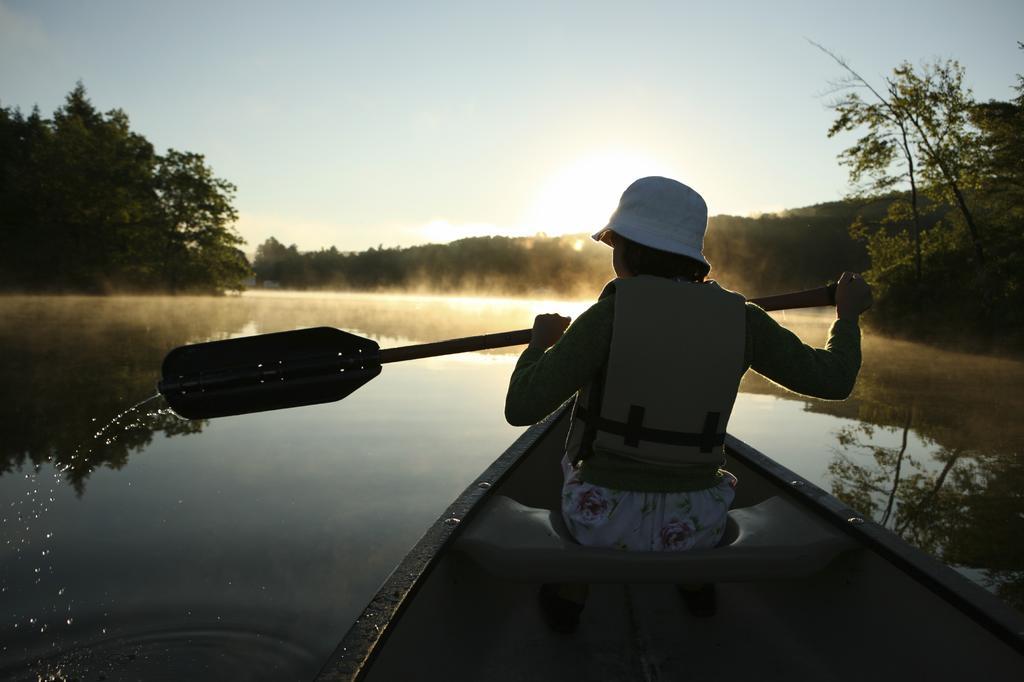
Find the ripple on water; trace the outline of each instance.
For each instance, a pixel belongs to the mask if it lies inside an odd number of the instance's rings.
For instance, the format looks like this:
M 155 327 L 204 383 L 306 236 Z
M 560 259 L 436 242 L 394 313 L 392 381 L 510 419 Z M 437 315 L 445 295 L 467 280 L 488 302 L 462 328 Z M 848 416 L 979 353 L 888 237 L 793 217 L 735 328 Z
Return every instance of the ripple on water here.
M 33 663 L 19 669 L 0 670 L 0 678 L 15 680 L 80 680 L 84 682 L 95 680 L 134 680 L 159 681 L 202 680 L 255 680 L 311 679 L 323 664 L 319 655 L 299 644 L 286 640 L 277 634 L 212 627 L 208 628 L 169 629 L 107 639 Z

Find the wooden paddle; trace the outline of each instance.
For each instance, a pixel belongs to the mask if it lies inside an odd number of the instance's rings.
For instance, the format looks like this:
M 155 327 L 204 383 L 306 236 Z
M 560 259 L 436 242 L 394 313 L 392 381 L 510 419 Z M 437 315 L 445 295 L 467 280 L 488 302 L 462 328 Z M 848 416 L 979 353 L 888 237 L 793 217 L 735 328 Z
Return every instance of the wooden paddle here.
M 342 399 L 378 375 L 383 364 L 436 356 L 527 344 L 531 337 L 531 329 L 524 329 L 381 350 L 375 341 L 329 327 L 311 328 L 182 346 L 170 351 L 164 359 L 158 389 L 176 413 L 190 419 L 219 417 L 330 402 Z M 793 309 L 835 305 L 835 283 L 826 287 L 751 300 L 766 310 Z

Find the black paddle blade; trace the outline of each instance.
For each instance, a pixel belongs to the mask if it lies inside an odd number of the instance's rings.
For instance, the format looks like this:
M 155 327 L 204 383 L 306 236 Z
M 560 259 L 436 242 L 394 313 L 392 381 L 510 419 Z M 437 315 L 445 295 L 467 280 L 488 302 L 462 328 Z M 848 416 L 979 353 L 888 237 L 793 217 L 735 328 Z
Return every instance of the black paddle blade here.
M 342 399 L 378 375 L 381 370 L 378 343 L 331 327 L 318 327 L 177 347 L 165 357 L 158 389 L 176 413 L 190 419 L 210 418 L 324 403 Z

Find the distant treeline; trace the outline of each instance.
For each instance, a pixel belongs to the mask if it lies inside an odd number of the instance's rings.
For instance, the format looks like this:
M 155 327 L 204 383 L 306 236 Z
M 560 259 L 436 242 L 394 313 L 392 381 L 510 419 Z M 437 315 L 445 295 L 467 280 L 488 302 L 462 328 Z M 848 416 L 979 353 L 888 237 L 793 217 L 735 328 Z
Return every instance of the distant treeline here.
M 472 237 L 451 242 L 403 248 L 375 248 L 360 252 L 343 252 L 333 248 L 304 252 L 271 238 L 258 247 L 253 265 L 259 283 L 299 289 L 463 291 L 520 295 L 594 296 L 613 275 L 609 248 L 592 241 L 588 235 L 537 237 Z M 862 270 L 868 266 L 864 245 L 849 236 L 848 226 L 861 209 L 883 216 L 890 199 L 866 207 L 856 202 L 838 202 L 757 218 L 719 216 L 711 217 L 705 252 L 713 267 L 712 276 L 726 285 L 753 295 L 822 285 L 846 269 Z
M 220 292 L 240 287 L 251 271 L 232 226 L 238 215 L 231 204 L 235 186 L 214 176 L 201 154 L 171 150 L 160 156 L 144 137 L 130 130 L 128 116 L 118 108 L 102 115 L 92 105 L 80 83 L 50 119 L 44 119 L 36 108 L 26 117 L 18 109 L 0 108 L 0 288 L 8 290 L 101 292 L 121 290 Z

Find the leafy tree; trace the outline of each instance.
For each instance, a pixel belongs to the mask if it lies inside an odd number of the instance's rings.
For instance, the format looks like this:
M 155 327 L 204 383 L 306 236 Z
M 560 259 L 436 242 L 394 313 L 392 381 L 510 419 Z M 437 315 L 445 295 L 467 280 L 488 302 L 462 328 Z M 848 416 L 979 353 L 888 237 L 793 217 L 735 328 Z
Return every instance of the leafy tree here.
M 1007 102 L 991 101 L 976 104 L 971 113 L 973 123 L 979 131 L 978 142 L 980 161 L 976 170 L 984 200 L 980 206 L 987 231 L 987 239 L 995 260 L 993 289 L 1000 295 L 993 297 L 991 305 L 1001 311 L 1009 331 L 1024 329 L 1024 252 L 1021 242 L 1024 231 L 1024 77 L 1018 75 L 1016 90 L 1017 96 Z
M 50 247 L 41 255 L 52 261 L 52 267 L 39 267 L 39 273 L 58 274 L 71 289 L 102 288 L 123 279 L 135 255 L 153 205 L 152 191 L 149 182 L 156 160 L 153 148 L 144 138 L 131 132 L 125 112 L 113 110 L 105 117 L 96 111 L 88 100 L 83 86 L 79 84 L 68 96 L 64 106 L 55 111 L 49 143 L 39 150 L 39 164 L 33 169 L 46 195 L 34 197 L 46 208 L 39 225 L 23 225 L 28 230 L 42 230 Z
M 981 235 L 972 210 L 968 205 L 965 191 L 980 189 L 976 171 L 980 160 L 975 153 L 978 148 L 978 133 L 971 123 L 971 115 L 974 105 L 971 91 L 963 85 L 964 69 L 956 60 L 947 60 L 926 65 L 919 71 L 906 62 L 894 69 L 894 76 L 889 82 L 896 103 L 914 129 L 923 173 L 932 191 L 947 203 L 956 206 L 968 228 L 978 265 L 984 264 L 985 258 Z
M 827 133 L 830 138 L 840 133 L 866 129 L 866 133 L 852 146 L 840 154 L 840 162 L 848 166 L 851 181 L 856 184 L 867 181 L 860 193 L 867 194 L 889 193 L 899 188 L 905 180 L 910 187 L 910 214 L 912 218 L 915 280 L 920 286 L 922 275 L 921 222 L 917 175 L 915 164 L 916 155 L 912 139 L 912 124 L 896 93 L 896 84 L 889 80 L 887 96 L 881 93 L 842 59 L 822 46 L 814 44 L 832 58 L 849 73 L 849 78 L 838 86 L 843 89 L 853 88 L 866 90 L 872 96 L 870 101 L 864 100 L 857 91 L 850 92 L 832 105 L 838 116 Z M 906 215 L 905 204 L 895 201 L 886 219 L 887 223 L 901 224 Z M 893 166 L 899 161 L 902 171 L 894 171 Z
M 238 216 L 231 204 L 234 186 L 214 176 L 201 155 L 171 150 L 161 157 L 143 136 L 131 130 L 127 114 L 117 108 L 102 115 L 90 102 L 80 82 L 48 121 L 35 110 L 26 118 L 16 109 L 0 108 L 0 279 L 0 285 L 8 289 L 102 291 L 114 288 L 218 291 L 238 287 L 250 270 L 238 247 L 242 241 L 230 226 Z
M 955 59 L 926 64 L 919 69 L 907 62 L 901 63 L 886 80 L 883 95 L 845 61 L 820 45 L 814 44 L 835 60 L 849 75 L 839 86 L 844 89 L 863 89 L 870 93 L 871 100 L 864 100 L 857 91 L 849 92 L 832 105 L 838 115 L 828 133 L 830 138 L 841 132 L 867 130 L 856 143 L 840 154 L 840 161 L 850 167 L 850 180 L 857 183 L 869 177 L 866 191 L 875 193 L 892 191 L 906 181 L 910 185 L 917 282 L 921 280 L 922 259 L 918 199 L 918 174 L 935 199 L 956 207 L 967 226 L 978 266 L 985 262 L 980 230 L 964 192 L 979 189 L 978 167 L 982 161 L 978 151 L 978 134 L 972 115 L 975 106 L 969 89 L 963 85 L 964 69 Z M 897 157 L 905 170 L 894 173 L 892 167 Z M 899 214 L 891 216 L 893 222 L 899 222 Z
M 159 254 L 160 280 L 174 292 L 186 286 L 240 288 L 240 283 L 249 273 L 248 263 L 238 247 L 244 242 L 230 226 L 237 220 L 237 213 L 231 202 L 237 188 L 227 181 L 214 176 L 202 155 L 170 149 L 159 161 L 154 173 L 154 187 L 159 200 L 160 218 L 155 231 L 159 241 L 152 253 Z
M 864 193 L 888 193 L 909 186 L 910 207 L 896 200 L 883 220 L 874 223 L 861 217 L 851 225 L 851 234 L 864 242 L 872 263 L 867 273 L 876 286 L 876 306 L 868 319 L 890 332 L 935 338 L 952 335 L 981 337 L 1006 349 L 1018 349 L 1024 337 L 1024 284 L 1021 280 L 1024 259 L 1021 255 L 1024 221 L 1022 202 L 1021 142 L 1024 118 L 1022 80 L 1018 77 L 1017 98 L 1009 102 L 976 103 L 964 82 L 964 68 L 954 60 L 937 61 L 917 68 L 905 62 L 896 67 L 881 90 L 876 89 L 842 60 L 826 50 L 849 74 L 844 87 L 870 92 L 870 99 L 863 99 L 858 91 L 850 92 L 833 105 L 838 115 L 828 135 L 857 130 L 863 135 L 840 156 L 855 183 L 867 179 Z M 919 201 L 919 189 L 929 203 Z
M 981 151 L 981 164 L 978 170 L 982 184 L 990 189 L 993 195 L 1006 201 L 1002 208 L 1015 209 L 1018 215 L 1024 210 L 1024 76 L 1018 75 L 1018 84 L 1014 87 L 1018 96 L 1007 102 L 993 100 L 975 105 L 971 113 L 972 121 L 980 132 L 978 140 Z M 1024 49 L 1024 43 L 1019 43 L 1019 48 Z

